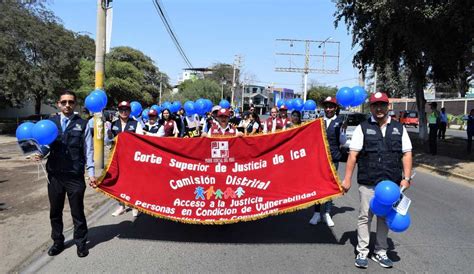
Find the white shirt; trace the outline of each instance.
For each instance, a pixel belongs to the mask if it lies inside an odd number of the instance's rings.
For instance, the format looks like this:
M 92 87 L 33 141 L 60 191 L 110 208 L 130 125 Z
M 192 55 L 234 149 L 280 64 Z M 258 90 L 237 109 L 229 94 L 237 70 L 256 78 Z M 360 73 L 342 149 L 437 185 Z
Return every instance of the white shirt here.
M 357 151 L 357 152 L 361 151 L 363 146 L 364 140 L 364 135 L 362 131 L 361 125 L 358 125 L 354 131 L 350 145 L 349 149 L 352 151 Z M 402 151 L 403 153 L 407 152 L 412 151 L 412 146 L 411 141 L 407 132 L 406 128 L 403 126 L 402 141 Z M 388 116 L 388 120 L 386 124 L 380 128 L 383 136 L 384 138 L 385 136 L 387 125 L 391 123 L 391 118 L 392 117 Z M 371 120 L 372 122 L 376 122 L 376 121 L 371 115 Z

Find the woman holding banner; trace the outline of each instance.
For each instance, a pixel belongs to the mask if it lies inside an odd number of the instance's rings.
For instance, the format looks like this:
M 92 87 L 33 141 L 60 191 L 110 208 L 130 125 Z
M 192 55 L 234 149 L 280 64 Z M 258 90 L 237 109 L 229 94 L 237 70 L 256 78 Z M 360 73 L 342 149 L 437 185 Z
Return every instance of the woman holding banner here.
M 249 115 L 249 122 L 245 128 L 245 135 L 253 135 L 258 133 L 259 131 L 260 126 L 260 122 L 259 118 L 257 114 L 253 112 L 252 111 Z
M 339 162 L 341 158 L 341 146 L 346 143 L 346 138 L 344 132 L 345 126 L 342 117 L 337 116 L 337 111 L 339 106 L 335 97 L 327 97 L 322 103 L 324 110 L 324 121 L 326 128 L 327 139 L 329 146 L 334 166 L 337 172 Z M 333 227 L 334 223 L 331 217 L 330 212 L 333 204 L 331 200 L 322 204 L 317 204 L 315 207 L 315 213 L 308 223 L 315 225 L 322 219 L 329 227 Z
M 207 133 L 208 134 L 203 134 L 203 136 L 211 137 L 212 136 L 241 136 L 245 135 L 241 132 L 240 132 L 233 126 L 229 123 L 230 113 L 229 109 L 228 109 L 223 108 L 219 109 L 217 114 L 218 124 L 213 124 Z
M 158 122 L 158 114 L 156 110 L 154 109 L 150 109 L 148 113 L 148 116 L 149 118 L 143 129 L 143 133 L 144 135 L 155 136 L 159 137 L 158 131 L 160 126 Z
M 126 101 L 122 101 L 118 106 L 119 115 L 119 119 L 118 119 L 112 123 L 111 128 L 108 129 L 105 138 L 105 143 L 108 144 L 113 143 L 116 136 L 123 132 L 133 132 L 139 134 L 143 134 L 143 129 L 141 123 L 133 119 L 130 119 L 131 108 L 130 103 Z M 119 202 L 119 207 L 111 215 L 115 217 L 121 215 L 127 211 L 125 204 Z M 137 217 L 139 212 L 135 208 L 132 211 L 133 216 Z

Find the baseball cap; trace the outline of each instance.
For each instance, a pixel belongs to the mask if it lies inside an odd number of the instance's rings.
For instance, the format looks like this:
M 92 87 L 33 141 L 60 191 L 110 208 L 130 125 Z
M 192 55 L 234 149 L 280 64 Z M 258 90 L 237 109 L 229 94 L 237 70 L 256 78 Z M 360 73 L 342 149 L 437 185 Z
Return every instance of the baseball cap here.
M 130 110 L 131 106 L 130 108 L 130 103 L 126 101 L 123 101 L 119 103 L 118 107 L 119 109 L 122 108 L 129 108 Z
M 386 94 L 386 93 L 381 92 L 377 92 L 372 94 L 371 95 L 369 101 L 370 105 L 371 104 L 378 102 L 382 102 L 389 103 L 389 100 L 387 95 Z
M 218 111 L 222 108 L 218 105 L 214 105 L 216 106 L 213 106 L 211 112 Z
M 330 97 L 326 97 L 323 101 L 322 103 L 325 104 L 331 103 L 337 105 L 338 105 L 336 98 L 334 97 L 328 96 Z
M 288 110 L 287 106 L 283 104 L 283 105 L 280 106 L 279 110 Z
M 154 109 L 150 109 L 148 113 L 148 116 L 157 116 L 157 111 Z
M 223 108 L 219 109 L 217 116 L 219 117 L 220 116 L 224 116 L 228 117 L 230 116 L 230 112 L 229 109 L 228 109 Z

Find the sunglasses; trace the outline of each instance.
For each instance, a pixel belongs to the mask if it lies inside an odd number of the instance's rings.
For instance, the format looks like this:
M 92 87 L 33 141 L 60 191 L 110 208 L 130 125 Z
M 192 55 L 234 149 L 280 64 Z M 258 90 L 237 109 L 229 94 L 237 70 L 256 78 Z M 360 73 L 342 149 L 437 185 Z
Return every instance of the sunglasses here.
M 130 109 L 120 109 L 117 111 L 122 112 L 130 112 Z
M 64 101 L 60 101 L 60 103 L 62 106 L 66 106 L 67 104 L 72 105 L 76 104 L 75 103 L 75 101 L 73 100 L 62 100 Z

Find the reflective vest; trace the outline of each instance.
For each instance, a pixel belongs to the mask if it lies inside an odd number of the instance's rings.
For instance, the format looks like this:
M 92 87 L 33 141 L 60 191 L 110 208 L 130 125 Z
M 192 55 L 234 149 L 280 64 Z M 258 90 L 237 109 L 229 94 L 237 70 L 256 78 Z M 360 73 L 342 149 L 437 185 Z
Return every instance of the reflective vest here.
M 402 178 L 402 142 L 403 126 L 398 122 L 393 120 L 387 125 L 385 137 L 383 137 L 380 127 L 376 122 L 372 122 L 370 119 L 361 123 L 364 139 L 363 147 L 358 156 L 358 183 L 365 185 L 375 185 L 384 180 L 390 180 L 399 185 Z
M 273 126 L 274 121 L 276 124 L 275 129 L 275 130 L 279 130 L 283 129 L 284 125 L 281 119 L 280 118 L 276 118 L 273 120 L 272 116 L 271 118 L 270 116 L 266 121 L 267 130 L 268 132 L 272 132 Z
M 163 121 L 163 124 L 165 135 L 163 136 L 168 137 L 172 137 L 174 136 L 174 132 L 173 134 L 175 127 L 175 121 L 170 119 L 171 120 L 165 121 Z
M 85 132 L 88 122 L 77 115 L 73 115 L 70 119 L 69 123 L 65 131 L 63 133 L 60 120 L 62 116 L 58 115 L 49 119 L 54 122 L 58 128 L 58 135 L 55 141 L 50 146 L 50 154 L 46 166 L 48 173 L 53 174 L 66 174 L 82 176 L 84 175 L 86 159 L 84 149 L 84 142 Z
M 340 117 L 336 117 L 335 119 L 331 121 L 329 125 L 326 129 L 327 138 L 333 162 L 337 162 L 341 159 L 340 142 L 340 137 L 341 127 L 343 123 L 343 119 Z

